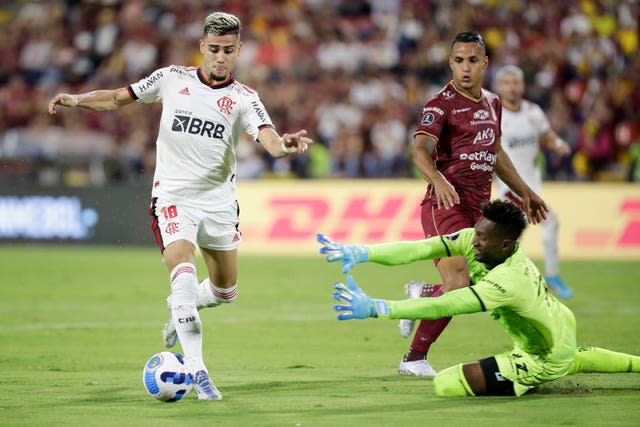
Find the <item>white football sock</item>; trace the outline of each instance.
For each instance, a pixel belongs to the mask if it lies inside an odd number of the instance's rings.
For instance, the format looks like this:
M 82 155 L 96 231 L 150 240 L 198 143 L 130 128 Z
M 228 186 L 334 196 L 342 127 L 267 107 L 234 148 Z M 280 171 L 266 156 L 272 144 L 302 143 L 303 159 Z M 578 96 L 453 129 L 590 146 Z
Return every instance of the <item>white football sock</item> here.
M 212 285 L 208 277 L 198 284 L 197 289 L 196 305 L 199 310 L 205 307 L 214 307 L 223 303 L 230 303 L 235 300 L 237 293 L 237 285 L 235 284 L 228 288 L 222 288 Z
M 545 276 L 557 276 L 559 273 L 558 237 L 559 222 L 557 217 L 551 210 L 546 218 L 542 223 L 542 238 L 544 258 L 545 272 Z
M 176 330 L 178 336 L 182 346 L 185 358 L 194 368 L 203 367 L 202 360 L 202 327 L 199 315 L 195 305 L 197 292 L 196 291 L 198 283 L 196 273 L 196 269 L 194 264 L 185 262 L 177 265 L 170 273 L 171 286 L 172 292 L 170 296 L 170 304 L 172 317 Z
M 196 305 L 199 310 L 206 307 L 212 307 L 217 305 L 216 300 L 211 287 L 209 278 L 205 278 L 204 280 L 200 282 L 197 286 L 197 290 Z

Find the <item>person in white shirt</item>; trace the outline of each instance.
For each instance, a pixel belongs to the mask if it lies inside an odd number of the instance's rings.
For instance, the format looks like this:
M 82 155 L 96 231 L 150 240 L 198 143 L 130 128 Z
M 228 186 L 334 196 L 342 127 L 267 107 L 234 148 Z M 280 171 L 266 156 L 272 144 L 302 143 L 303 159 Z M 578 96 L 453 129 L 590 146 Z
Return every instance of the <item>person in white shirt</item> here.
M 540 193 L 542 184 L 541 172 L 537 162 L 541 145 L 561 155 L 570 155 L 570 146 L 550 128 L 548 118 L 539 106 L 523 98 L 525 91 L 524 73 L 518 66 L 506 65 L 497 70 L 495 78 L 495 89 L 503 104 L 502 133 L 502 145 L 521 177 L 535 192 Z M 559 298 L 570 298 L 574 292 L 562 279 L 559 272 L 558 237 L 559 220 L 556 214 L 550 210 L 546 220 L 542 221 L 545 276 L 548 285 Z M 520 198 L 512 192 L 497 176 L 495 180 L 499 197 L 520 204 Z
M 146 103 L 159 102 L 163 104 L 157 140 L 156 167 L 153 181 L 151 206 L 152 228 L 170 274 L 171 293 L 167 299 L 171 316 L 163 331 L 164 343 L 170 348 L 180 339 L 186 362 L 193 374 L 196 393 L 199 400 L 219 400 L 223 397 L 211 380 L 203 360 L 202 343 L 202 327 L 198 309 L 233 302 L 237 292 L 237 247 L 241 240 L 235 187 L 236 167 L 236 149 L 240 135 L 244 132 L 260 143 L 272 157 L 283 157 L 291 153 L 304 154 L 312 142 L 303 129 L 292 134 L 278 134 L 256 91 L 235 80 L 232 75 L 242 46 L 240 39 L 241 22 L 236 16 L 222 12 L 214 12 L 205 19 L 203 37 L 198 43 L 203 60 L 201 68 L 172 65 L 159 69 L 140 81 L 115 90 L 98 90 L 81 94 L 59 93 L 49 101 L 49 114 L 55 114 L 57 105 L 95 110 L 113 110 L 134 102 Z M 200 248 L 209 276 L 199 283 L 195 263 L 195 247 Z

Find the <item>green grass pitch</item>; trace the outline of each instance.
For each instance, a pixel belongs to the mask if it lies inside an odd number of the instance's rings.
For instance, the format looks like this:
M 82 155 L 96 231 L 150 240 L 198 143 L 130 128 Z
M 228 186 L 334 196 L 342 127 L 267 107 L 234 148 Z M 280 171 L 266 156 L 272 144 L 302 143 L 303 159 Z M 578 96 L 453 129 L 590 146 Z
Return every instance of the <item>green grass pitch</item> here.
M 161 403 L 147 396 L 141 381 L 143 365 L 149 356 L 164 349 L 160 332 L 167 315 L 168 274 L 156 249 L 0 245 L 0 424 L 4 426 L 389 426 L 625 426 L 640 425 L 640 376 L 633 374 L 582 374 L 552 382 L 521 398 L 436 398 L 430 380 L 396 376 L 397 363 L 410 342 L 399 335 L 396 321 L 373 320 L 342 322 L 335 321 L 330 294 L 332 283 L 340 278 L 338 265 L 327 264 L 320 256 L 291 258 L 240 255 L 240 290 L 236 303 L 203 312 L 205 360 L 224 399 L 218 402 L 198 402 L 193 392 L 177 403 Z M 578 318 L 579 342 L 640 355 L 640 262 L 577 261 L 562 263 L 563 277 L 576 289 L 576 296 L 568 302 Z M 508 338 L 486 313 L 456 317 L 432 350 L 430 359 L 436 369 L 481 358 L 509 349 Z M 417 278 L 437 281 L 437 272 L 429 261 L 406 266 L 386 267 L 366 264 L 356 268 L 354 275 L 367 292 L 375 297 L 400 298 L 403 282 Z M 202 279 L 206 269 L 198 260 L 199 275 Z

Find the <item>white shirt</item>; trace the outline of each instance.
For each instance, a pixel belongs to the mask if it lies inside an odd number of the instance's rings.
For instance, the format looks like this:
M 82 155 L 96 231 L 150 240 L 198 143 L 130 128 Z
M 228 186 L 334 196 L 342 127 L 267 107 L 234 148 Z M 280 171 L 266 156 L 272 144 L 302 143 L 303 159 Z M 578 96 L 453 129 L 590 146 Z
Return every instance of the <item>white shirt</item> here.
M 549 121 L 540 107 L 530 101 L 522 100 L 519 111 L 512 111 L 506 108 L 502 109 L 502 136 L 501 143 L 503 150 L 507 153 L 520 177 L 538 194 L 541 190 L 541 173 L 536 163 L 537 156 L 540 151 L 540 137 L 550 129 Z M 509 189 L 501 180 L 496 177 L 496 184 L 499 197 L 503 198 Z
M 266 126 L 273 127 L 272 121 L 255 91 L 233 79 L 218 85 L 208 83 L 199 68 L 172 65 L 155 71 L 151 75 L 128 87 L 130 92 L 138 102 L 146 103 L 159 102 L 163 105 L 157 140 L 156 166 L 152 193 L 152 197 L 164 197 L 176 201 L 186 200 L 209 207 L 222 206 L 235 201 L 236 148 L 240 134 L 245 131 L 256 141 L 260 129 Z

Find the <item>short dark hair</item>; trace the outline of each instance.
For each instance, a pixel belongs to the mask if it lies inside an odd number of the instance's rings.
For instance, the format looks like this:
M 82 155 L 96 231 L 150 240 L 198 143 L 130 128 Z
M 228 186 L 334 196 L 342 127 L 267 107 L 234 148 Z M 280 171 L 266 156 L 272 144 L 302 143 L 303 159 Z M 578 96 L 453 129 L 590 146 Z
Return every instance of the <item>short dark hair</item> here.
M 482 208 L 483 216 L 496 224 L 500 232 L 509 239 L 514 240 L 518 240 L 527 225 L 527 221 L 524 213 L 520 208 L 510 201 L 499 200 L 495 200 L 485 204 Z
M 458 42 L 465 43 L 476 43 L 481 46 L 483 52 L 486 52 L 486 46 L 482 35 L 476 32 L 462 32 L 457 35 L 452 43 L 451 47 L 453 48 L 453 45 Z

